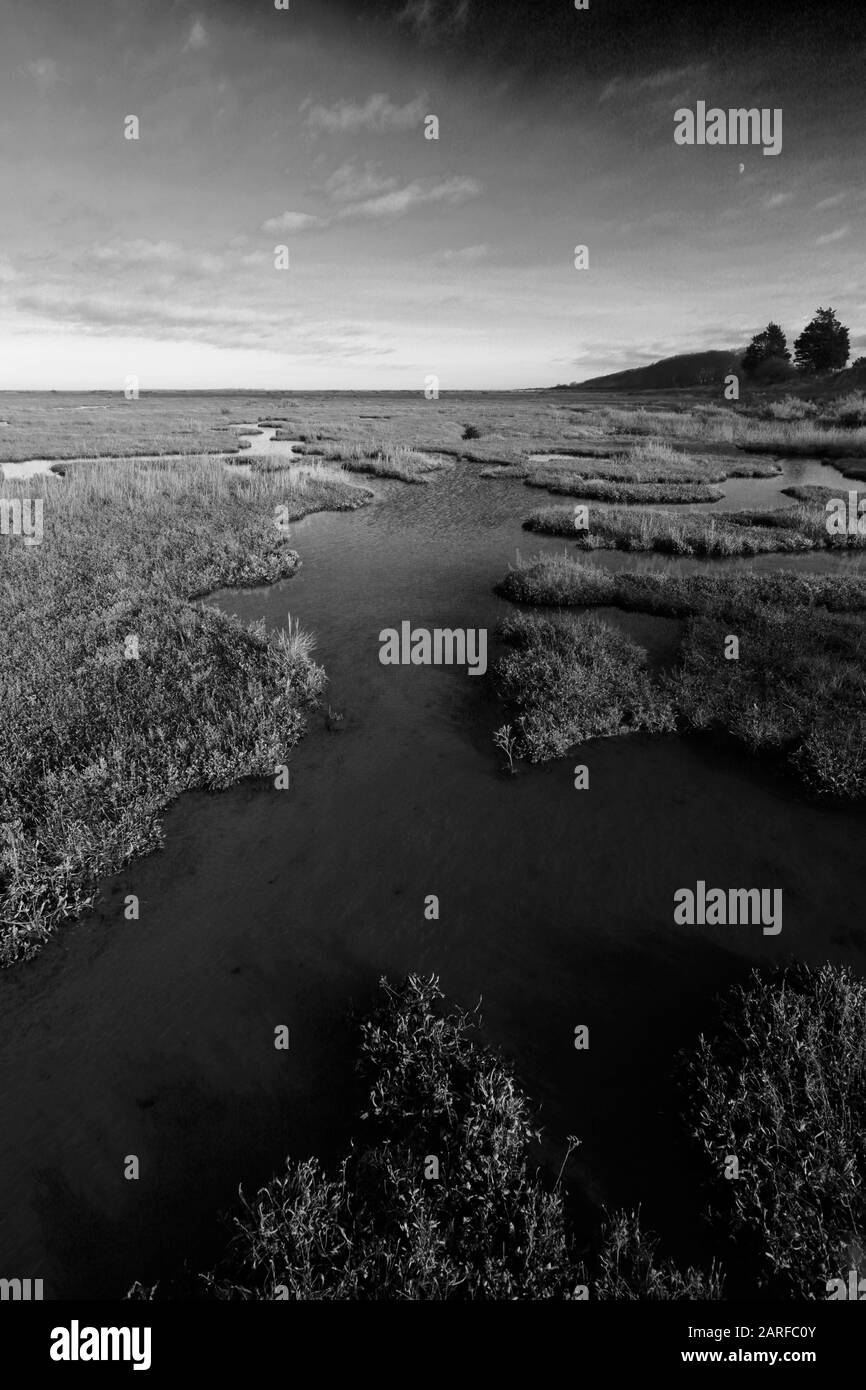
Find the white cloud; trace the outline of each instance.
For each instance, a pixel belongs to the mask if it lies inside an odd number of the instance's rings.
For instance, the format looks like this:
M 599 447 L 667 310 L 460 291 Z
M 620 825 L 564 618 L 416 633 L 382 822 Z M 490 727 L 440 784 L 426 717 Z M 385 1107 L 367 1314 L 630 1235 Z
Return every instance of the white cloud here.
M 297 233 L 305 231 L 322 224 L 322 219 L 310 214 L 298 212 L 287 211 L 279 216 L 266 220 L 261 227 L 262 232 L 270 233 L 291 232 Z
M 664 69 L 644 77 L 626 78 L 619 76 L 612 79 L 603 90 L 599 98 L 599 104 L 615 97 L 630 99 L 648 92 L 656 92 L 681 83 L 691 83 L 703 77 L 706 71 L 706 64 L 687 66 L 675 69 Z
M 443 203 L 456 206 L 483 193 L 483 186 L 473 178 L 465 176 L 458 176 L 437 182 L 417 180 L 404 186 L 375 197 L 347 205 L 340 210 L 337 216 L 340 220 L 353 219 L 385 219 L 402 217 L 418 206 Z
M 180 244 L 166 240 L 154 241 L 144 238 L 140 238 L 95 247 L 92 253 L 95 259 L 105 262 L 120 262 L 128 264 L 157 263 L 177 262 L 185 256 L 184 248 Z
M 830 209 L 840 205 L 845 201 L 848 196 L 846 192 L 842 192 L 835 195 L 829 196 L 814 205 L 814 210 L 818 211 L 822 211 Z
M 420 125 L 427 113 L 427 99 L 425 94 L 402 106 L 395 105 L 385 93 L 378 93 L 371 96 L 361 105 L 342 100 L 331 107 L 311 104 L 308 98 L 300 108 L 307 111 L 305 126 L 312 131 L 335 134 L 369 131 L 376 133 L 408 130 Z
M 831 232 L 818 237 L 815 244 L 820 246 L 836 242 L 846 237 L 850 231 L 850 227 L 847 223 L 846 225 Z
M 201 18 L 196 18 L 193 23 L 189 36 L 183 50 L 185 52 L 189 50 L 198 51 L 208 46 L 209 40 L 207 32 L 204 23 Z
M 383 175 L 374 163 L 369 162 L 361 169 L 348 161 L 335 170 L 324 183 L 323 190 L 332 202 L 342 203 L 359 201 L 392 191 L 397 188 L 399 182 L 395 177 Z
M 773 209 L 781 206 L 791 200 L 792 196 L 790 193 L 778 193 L 768 197 L 765 201 L 764 205 L 766 209 Z

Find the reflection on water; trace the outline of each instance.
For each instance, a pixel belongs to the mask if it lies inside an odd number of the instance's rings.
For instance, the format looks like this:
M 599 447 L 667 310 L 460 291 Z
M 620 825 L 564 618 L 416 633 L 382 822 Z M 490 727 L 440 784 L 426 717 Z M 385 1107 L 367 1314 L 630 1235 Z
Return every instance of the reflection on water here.
M 673 1253 L 695 1254 L 693 1175 L 668 1079 L 672 1054 L 708 1025 L 712 995 L 755 962 L 784 955 L 866 963 L 856 892 L 863 815 L 814 805 L 755 762 L 697 739 L 639 737 L 593 742 L 579 752 L 590 771 L 589 791 L 573 790 L 573 758 L 501 779 L 490 734 L 504 718 L 487 683 L 456 669 L 382 667 L 377 634 L 407 618 L 421 627 L 494 627 L 510 609 L 491 589 L 517 555 L 564 549 L 562 541 L 522 533 L 520 523 L 538 497 L 518 482 L 491 484 L 469 465 L 424 486 L 369 480 L 378 501 L 357 513 L 311 516 L 291 528 L 304 566 L 295 578 L 268 589 L 215 596 L 224 610 L 279 628 L 289 612 L 314 631 L 330 680 L 326 700 L 345 714 L 341 733 L 327 733 L 321 715 L 292 757 L 292 791 L 249 783 L 223 794 L 186 796 L 166 817 L 166 848 L 106 884 L 97 912 L 56 938 L 35 962 L 0 977 L 0 1250 L 4 1272 L 46 1279 L 46 1294 L 117 1296 L 136 1277 L 154 1277 L 188 1255 L 200 1264 L 220 1241 L 213 1214 L 280 1166 L 285 1153 L 335 1155 L 352 1129 L 350 1008 L 368 1004 L 381 973 L 437 972 L 448 994 L 468 1006 L 482 995 L 487 1037 L 510 1054 L 535 1097 L 557 1167 L 566 1133 L 582 1138 L 575 1174 L 593 1201 L 642 1206 Z M 700 878 L 721 886 L 783 887 L 785 904 L 782 936 L 767 939 L 758 928 L 675 927 L 672 894 Z M 675 624 L 622 613 L 616 618 L 648 644 L 674 642 Z M 593 556 L 611 567 L 696 567 L 653 557 Z M 786 569 L 847 563 L 822 554 L 784 562 Z M 282 1022 L 291 1028 L 291 1051 L 275 1052 L 272 1030 Z M 124 921 L 123 899 L 131 891 L 140 897 L 141 921 Z M 571 1041 L 580 1022 L 590 1027 L 590 1051 L 577 1053 Z M 140 1181 L 123 1180 L 125 1155 L 141 1160 Z M 424 898 L 439 895 L 441 920 L 425 921 Z M 779 567 L 779 556 L 731 563 Z

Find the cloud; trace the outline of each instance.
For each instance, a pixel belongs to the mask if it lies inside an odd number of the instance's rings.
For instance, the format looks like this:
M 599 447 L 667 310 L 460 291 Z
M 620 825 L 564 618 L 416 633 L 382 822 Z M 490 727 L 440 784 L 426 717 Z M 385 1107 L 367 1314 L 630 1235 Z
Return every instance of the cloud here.
M 266 220 L 261 227 L 261 232 L 272 233 L 288 232 L 299 233 L 323 225 L 323 220 L 311 214 L 299 212 L 287 211 L 279 216 Z
M 792 196 L 790 193 L 777 193 L 767 198 L 764 203 L 764 207 L 769 210 L 779 207 L 791 200 Z
M 846 237 L 850 230 L 850 225 L 847 224 L 831 232 L 818 237 L 815 244 L 819 246 L 836 242 Z
M 663 69 L 643 77 L 627 78 L 617 76 L 612 79 L 603 90 L 599 98 L 599 104 L 615 98 L 630 100 L 649 92 L 657 92 L 677 84 L 693 82 L 703 77 L 706 72 L 707 64 L 700 64 L 671 69 Z
M 27 64 L 27 69 L 41 86 L 51 86 L 57 81 L 58 69 L 56 61 L 49 58 L 42 58 Z
M 483 184 L 470 176 L 456 176 L 438 180 L 433 179 L 415 180 L 400 187 L 397 178 L 381 176 L 374 165 L 366 165 L 361 171 L 349 163 L 335 170 L 323 186 L 335 210 L 329 216 L 289 211 L 263 222 L 260 230 L 265 233 L 301 233 L 315 228 L 322 230 L 339 223 L 354 221 L 391 221 L 399 219 L 421 206 L 440 205 L 457 206 L 483 193 Z
M 337 203 L 355 202 L 393 191 L 398 185 L 399 181 L 392 176 L 384 176 L 373 162 L 367 162 L 362 170 L 348 161 L 337 168 L 329 177 L 323 186 L 323 190 L 330 200 Z
M 378 133 L 409 130 L 422 123 L 427 112 L 427 98 L 425 94 L 402 106 L 395 105 L 385 93 L 375 93 L 361 105 L 342 100 L 331 107 L 312 105 L 309 99 L 302 104 L 301 111 L 307 111 L 305 124 L 311 131 L 332 134 L 356 133 L 367 131 Z
M 189 36 L 183 50 L 185 52 L 190 50 L 195 51 L 201 50 L 208 46 L 209 40 L 204 23 L 201 18 L 196 18 L 193 23 Z
M 829 196 L 814 205 L 814 210 L 821 211 L 830 209 L 840 205 L 846 200 L 848 196 L 846 192 L 842 192 L 835 195 Z
M 397 22 L 405 24 L 412 28 L 418 37 L 426 41 L 434 41 L 438 38 L 449 36 L 463 31 L 468 23 L 471 10 L 471 0 L 409 0 L 397 16 Z
M 392 219 L 402 217 L 418 206 L 433 204 L 459 205 L 483 192 L 483 186 L 473 178 L 465 176 L 457 176 L 437 182 L 426 180 L 416 180 L 404 186 L 372 198 L 346 205 L 337 214 L 338 220 L 355 219 Z
M 445 249 L 436 258 L 438 262 L 445 264 L 467 264 L 476 263 L 487 258 L 490 247 L 486 244 L 476 244 L 457 249 Z
M 104 262 L 117 262 L 127 264 L 139 264 L 177 262 L 183 259 L 186 253 L 182 245 L 167 240 L 155 241 L 143 238 L 96 246 L 92 253 L 95 259 Z

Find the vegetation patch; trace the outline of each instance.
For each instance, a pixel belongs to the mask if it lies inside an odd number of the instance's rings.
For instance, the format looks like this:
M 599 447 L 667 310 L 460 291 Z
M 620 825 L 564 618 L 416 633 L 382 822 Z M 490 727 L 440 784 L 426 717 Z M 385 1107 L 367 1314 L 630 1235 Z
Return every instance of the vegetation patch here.
M 655 552 L 681 556 L 726 557 L 764 553 L 809 551 L 816 548 L 861 549 L 866 545 L 866 536 L 829 533 L 824 506 L 807 501 L 793 507 L 769 511 L 744 511 L 713 515 L 695 512 L 639 511 L 617 508 L 594 508 L 589 512 L 589 529 L 575 529 L 575 510 L 564 507 L 543 508 L 531 514 L 524 523 L 525 529 L 543 534 L 570 537 L 583 550 L 614 549 L 637 552 Z
M 623 633 L 593 615 L 580 621 L 566 615 L 547 618 L 518 614 L 504 623 L 501 634 L 512 649 L 498 664 L 497 673 L 501 697 L 517 708 L 521 755 L 535 762 L 564 755 L 569 748 L 591 738 L 638 731 L 669 732 L 675 728 L 675 712 L 668 696 L 646 670 L 646 652 Z
M 532 1107 L 508 1064 L 478 1040 L 479 1015 L 444 1009 L 438 981 L 411 975 L 397 989 L 382 980 L 382 1002 L 362 1026 L 358 1070 L 366 1095 L 355 1143 L 332 1178 L 316 1160 L 287 1161 L 285 1172 L 241 1204 L 223 1260 L 209 1273 L 149 1287 L 135 1284 L 130 1298 L 193 1297 L 227 1300 L 397 1300 L 402 1301 L 571 1300 L 591 1294 L 603 1298 L 719 1298 L 723 1286 L 715 1268 L 708 1277 L 657 1258 L 655 1240 L 641 1232 L 638 1218 L 617 1213 L 605 1227 L 590 1271 L 577 1258 L 561 1192 L 562 1171 L 577 1141 L 571 1138 L 558 1179 L 547 1182 L 532 1162 L 539 1136 Z
M 847 1284 L 849 1269 L 862 1266 L 866 1232 L 866 985 L 846 968 L 827 965 L 817 968 L 798 963 L 765 975 L 755 971 L 746 985 L 732 990 L 722 1001 L 720 1025 L 713 1039 L 702 1038 L 693 1055 L 683 1059 L 682 1069 L 691 1129 L 709 1164 L 716 1220 L 724 1234 L 736 1240 L 759 1289 L 774 1298 L 826 1300 L 831 1279 Z M 740 1171 L 737 1181 L 718 1180 L 727 1155 L 736 1155 Z
M 584 478 L 577 475 L 549 470 L 540 470 L 526 477 L 526 486 L 545 489 L 551 492 L 611 503 L 630 504 L 687 503 L 713 502 L 723 499 L 724 493 L 719 488 L 700 483 L 665 482 L 659 483 L 631 483 L 604 480 L 592 477 Z
M 310 658 L 311 640 L 297 630 L 272 637 L 187 601 L 223 585 L 266 584 L 294 573 L 300 561 L 275 513 L 290 521 L 314 510 L 356 508 L 369 495 L 339 479 L 308 479 L 298 486 L 286 475 L 229 476 L 218 459 L 201 458 L 175 465 L 132 461 L 75 466 L 63 481 L 45 477 L 5 487 L 44 500 L 44 534 L 41 544 L 27 548 L 17 536 L 0 537 L 5 568 L 0 593 L 0 697 L 5 715 L 0 731 L 0 964 L 32 954 L 51 930 L 89 906 L 99 879 L 160 843 L 160 814 L 181 790 L 224 787 L 244 776 L 272 774 L 302 733 L 302 712 L 316 701 L 325 676 Z
M 803 782 L 824 794 L 854 800 L 866 795 L 866 660 L 862 640 L 862 613 L 866 603 L 866 580 L 856 576 L 737 575 L 721 577 L 612 574 L 559 557 L 544 557 L 511 572 L 499 590 L 515 601 L 549 604 L 621 607 L 685 620 L 677 669 L 643 676 L 642 697 L 655 710 L 673 709 L 677 718 L 692 729 L 724 731 L 752 751 L 782 756 Z M 532 759 L 558 756 L 568 751 L 567 733 L 580 728 L 565 700 L 573 683 L 591 707 L 583 723 L 602 732 L 626 732 L 631 725 L 605 730 L 606 701 L 623 700 L 632 699 L 632 670 L 611 670 L 611 688 L 583 677 L 582 641 L 589 653 L 598 639 L 592 629 L 582 638 L 584 624 L 576 619 L 567 642 L 547 620 L 521 614 L 523 624 L 532 624 L 531 662 L 509 664 L 500 692 L 518 711 L 519 755 Z M 738 660 L 724 659 L 726 637 L 733 632 L 739 638 Z M 542 683 L 548 664 L 559 684 L 550 683 L 549 698 Z M 552 725 L 562 736 L 540 739 L 536 730 Z

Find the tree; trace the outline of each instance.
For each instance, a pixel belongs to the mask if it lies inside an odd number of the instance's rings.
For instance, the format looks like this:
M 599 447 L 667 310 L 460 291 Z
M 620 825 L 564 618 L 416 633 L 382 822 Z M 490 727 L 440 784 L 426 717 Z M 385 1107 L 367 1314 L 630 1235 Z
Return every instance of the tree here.
M 801 371 L 812 374 L 843 369 L 847 363 L 850 347 L 848 329 L 839 322 L 833 309 L 819 308 L 815 316 L 795 341 L 795 362 Z
M 746 375 L 753 376 L 761 364 L 767 361 L 778 359 L 780 363 L 790 362 L 790 353 L 787 347 L 785 334 L 779 325 L 771 321 L 766 328 L 753 337 L 743 357 L 742 366 Z

